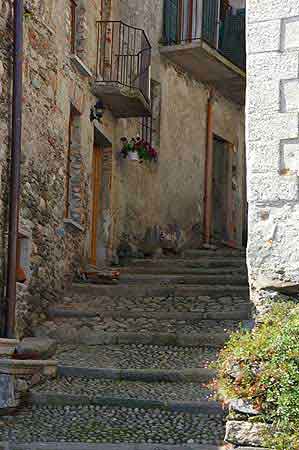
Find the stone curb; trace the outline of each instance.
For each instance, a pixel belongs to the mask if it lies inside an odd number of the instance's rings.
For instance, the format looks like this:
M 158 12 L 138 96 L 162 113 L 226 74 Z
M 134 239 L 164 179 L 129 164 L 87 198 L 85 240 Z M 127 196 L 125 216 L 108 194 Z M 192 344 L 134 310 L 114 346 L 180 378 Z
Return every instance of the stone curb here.
M 247 274 L 246 267 L 245 265 L 241 265 L 234 267 L 224 267 L 220 268 L 198 267 L 193 267 L 175 266 L 172 264 L 159 266 L 155 265 L 146 265 L 136 264 L 133 266 L 122 266 L 118 267 L 121 273 L 125 275 L 141 274 L 148 275 L 165 275 L 163 276 L 172 275 L 179 275 L 182 277 L 186 275 L 216 275 L 221 276 L 230 274 L 235 276 L 238 274 Z
M 146 369 L 142 370 L 134 369 L 121 369 L 99 368 L 73 367 L 63 366 L 58 366 L 58 375 L 62 377 L 72 377 L 119 380 L 154 382 L 164 381 L 173 382 L 184 382 L 191 381 L 202 382 L 207 382 L 215 378 L 216 374 L 215 370 L 204 368 L 196 369 L 174 370 Z
M 232 286 L 228 284 L 220 285 L 200 285 L 196 286 L 192 285 L 186 286 L 174 286 L 170 287 L 164 286 L 152 287 L 141 284 L 131 285 L 126 284 L 110 285 L 100 285 L 88 283 L 75 283 L 71 289 L 70 294 L 88 294 L 90 298 L 95 295 L 97 296 L 118 297 L 131 297 L 129 296 L 141 297 L 178 296 L 198 296 L 202 295 L 209 296 L 216 296 L 223 297 L 227 295 L 248 296 L 249 294 L 249 288 L 246 286 Z
M 49 308 L 48 313 L 51 318 L 86 318 L 107 317 L 115 319 L 121 318 L 125 319 L 132 318 L 144 318 L 164 320 L 177 320 L 181 321 L 204 320 L 202 321 L 209 320 L 220 321 L 227 320 L 229 321 L 234 320 L 249 320 L 250 316 L 250 308 L 244 308 L 239 311 L 216 312 L 212 313 L 190 312 L 182 312 L 178 311 L 168 312 L 163 311 L 143 312 L 125 309 L 116 311 L 104 309 L 88 309 L 90 310 L 82 309 L 71 309 L 60 307 L 62 308 Z
M 45 406 L 45 405 L 62 406 L 77 406 L 81 405 L 88 406 L 94 406 L 123 407 L 132 409 L 136 408 L 149 410 L 153 409 L 157 409 L 172 412 L 180 412 L 196 414 L 220 414 L 224 415 L 225 411 L 221 408 L 220 404 L 215 401 L 180 402 L 170 401 L 169 402 L 165 401 L 150 399 L 146 399 L 97 396 L 74 395 L 50 393 L 31 393 L 28 397 L 29 402 L 34 405 Z
M 52 333 L 50 331 L 47 335 L 55 339 L 57 343 L 93 345 L 124 345 L 135 344 L 164 346 L 187 347 L 198 347 L 207 346 L 211 348 L 218 348 L 223 346 L 229 337 L 229 333 L 198 333 L 186 334 L 164 333 L 155 333 L 147 334 L 128 332 L 124 332 L 112 333 L 104 331 L 90 331 L 87 335 L 85 332 L 81 334 L 77 329 L 73 328 L 68 335 L 65 331 L 65 327 L 61 326 L 60 328 L 56 328 Z
M 50 442 L 46 443 L 30 443 L 32 444 L 23 443 L 13 444 L 13 450 L 225 450 L 225 447 L 214 446 L 212 445 L 182 444 L 178 445 L 156 444 L 102 444 L 68 443 L 53 443 Z M 3 442 L 0 442 L 0 450 L 7 450 L 7 443 Z M 263 449 L 253 449 L 256 450 L 265 450 Z

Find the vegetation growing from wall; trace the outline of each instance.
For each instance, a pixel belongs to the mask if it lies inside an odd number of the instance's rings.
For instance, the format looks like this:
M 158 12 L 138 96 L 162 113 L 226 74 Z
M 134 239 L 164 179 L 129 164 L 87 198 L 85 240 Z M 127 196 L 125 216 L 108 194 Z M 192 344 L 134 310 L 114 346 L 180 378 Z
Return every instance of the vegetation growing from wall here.
M 272 424 L 277 432 L 276 436 L 268 436 L 264 444 L 276 450 L 299 450 L 299 306 L 292 303 L 280 303 L 275 305 L 264 319 L 263 323 L 259 325 L 252 331 L 239 331 L 233 335 L 220 356 L 217 366 L 219 373 L 218 387 L 220 397 L 224 400 L 242 399 L 249 402 L 260 414 L 259 419 Z

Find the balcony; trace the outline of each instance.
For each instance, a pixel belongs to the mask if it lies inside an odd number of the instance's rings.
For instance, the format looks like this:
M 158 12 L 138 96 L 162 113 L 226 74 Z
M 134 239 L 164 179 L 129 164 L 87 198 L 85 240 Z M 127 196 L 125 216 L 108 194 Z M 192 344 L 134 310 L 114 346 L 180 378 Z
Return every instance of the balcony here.
M 245 101 L 246 76 L 245 72 L 246 62 L 245 27 L 245 0 L 164 0 L 164 27 L 163 46 L 160 50 L 163 55 L 190 74 L 195 79 L 213 86 L 226 97 L 239 104 L 243 105 Z
M 96 79 L 93 86 L 93 91 L 95 95 L 103 101 L 104 105 L 110 109 L 116 118 L 143 117 L 150 116 L 151 112 L 150 101 L 150 76 L 151 54 L 151 47 L 146 35 L 143 30 L 127 25 L 120 21 L 99 21 L 97 24 L 97 48 Z

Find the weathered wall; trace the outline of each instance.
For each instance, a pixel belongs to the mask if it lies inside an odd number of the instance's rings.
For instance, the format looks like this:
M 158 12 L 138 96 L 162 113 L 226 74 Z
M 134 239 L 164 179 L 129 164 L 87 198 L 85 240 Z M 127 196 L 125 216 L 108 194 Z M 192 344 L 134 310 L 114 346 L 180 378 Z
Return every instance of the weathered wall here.
M 288 284 L 299 285 L 299 249 L 297 244 L 299 232 L 298 175 L 299 136 L 298 129 L 299 92 L 298 67 L 299 43 L 299 4 L 297 0 L 286 0 L 282 2 L 274 0 L 248 0 L 248 72 L 247 112 L 248 182 L 249 212 L 249 241 L 248 258 L 252 295 L 258 305 L 263 296 L 263 290 L 272 287 L 282 287 Z
M 114 205 L 118 205 L 116 214 L 117 222 L 114 228 L 117 243 L 123 234 L 142 238 L 147 226 L 159 225 L 163 228 L 168 224 L 178 224 L 188 239 L 192 234 L 192 227 L 202 231 L 204 202 L 204 177 L 206 142 L 207 105 L 208 93 L 207 87 L 191 79 L 160 56 L 159 47 L 162 36 L 163 20 L 163 4 L 161 0 L 149 1 L 127 0 L 129 1 L 114 2 L 113 19 L 121 19 L 125 22 L 144 29 L 152 46 L 152 79 L 159 83 L 161 99 L 160 104 L 159 145 L 159 161 L 156 167 L 154 163 L 150 169 L 129 161 L 121 161 L 115 166 L 116 189 Z M 214 133 L 234 144 L 237 151 L 238 183 L 237 200 L 239 204 L 237 222 L 237 237 L 240 244 L 242 239 L 243 217 L 244 161 L 244 114 L 242 109 L 217 94 L 214 110 Z M 119 144 L 119 138 L 124 135 L 131 135 L 138 130 L 135 120 L 119 122 L 116 135 L 115 150 Z
M 64 286 L 64 273 L 75 273 L 87 259 L 89 251 L 89 243 L 91 188 L 91 171 L 94 129 L 89 119 L 90 108 L 97 101 L 90 91 L 89 80 L 81 74 L 70 60 L 70 10 L 68 1 L 58 2 L 48 0 L 26 2 L 26 13 L 24 17 L 24 69 L 22 171 L 20 225 L 30 241 L 30 245 L 23 245 L 30 252 L 24 256 L 28 278 L 26 284 L 18 287 L 18 334 L 27 333 L 33 324 L 43 319 L 48 304 L 61 294 Z M 12 44 L 11 27 L 7 12 L 9 2 L 3 0 L 0 4 L 1 17 L 0 22 L 0 59 L 4 65 L 2 88 L 0 108 L 0 139 L 1 145 L 0 170 L 2 183 L 1 192 L 1 201 L 6 192 L 8 171 L 5 163 L 9 155 L 8 138 L 8 103 L 11 84 L 11 76 L 8 65 L 7 53 Z M 100 1 L 82 0 L 80 4 L 77 28 L 77 44 L 78 54 L 85 65 L 94 69 L 96 52 L 95 43 L 95 10 L 100 15 Z M 78 115 L 72 140 L 71 153 L 71 172 L 70 221 L 65 222 L 65 179 L 67 159 L 69 119 L 71 104 Z M 1 202 L 1 239 L 6 229 L 4 223 L 6 212 Z M 2 252 L 5 247 L 1 245 Z

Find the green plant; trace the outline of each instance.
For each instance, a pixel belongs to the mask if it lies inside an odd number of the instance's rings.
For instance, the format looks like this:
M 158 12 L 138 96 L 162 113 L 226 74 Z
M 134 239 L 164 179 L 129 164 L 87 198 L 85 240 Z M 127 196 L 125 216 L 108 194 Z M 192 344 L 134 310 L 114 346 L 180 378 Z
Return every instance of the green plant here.
M 276 304 L 266 316 L 262 324 L 258 325 L 253 331 L 239 331 L 234 333 L 220 355 L 217 365 L 219 376 L 217 383 L 219 396 L 224 402 L 235 399 L 242 399 L 248 401 L 260 412 L 261 420 L 273 424 L 277 435 L 265 437 L 265 444 L 276 450 L 299 450 L 299 307 L 292 302 Z

